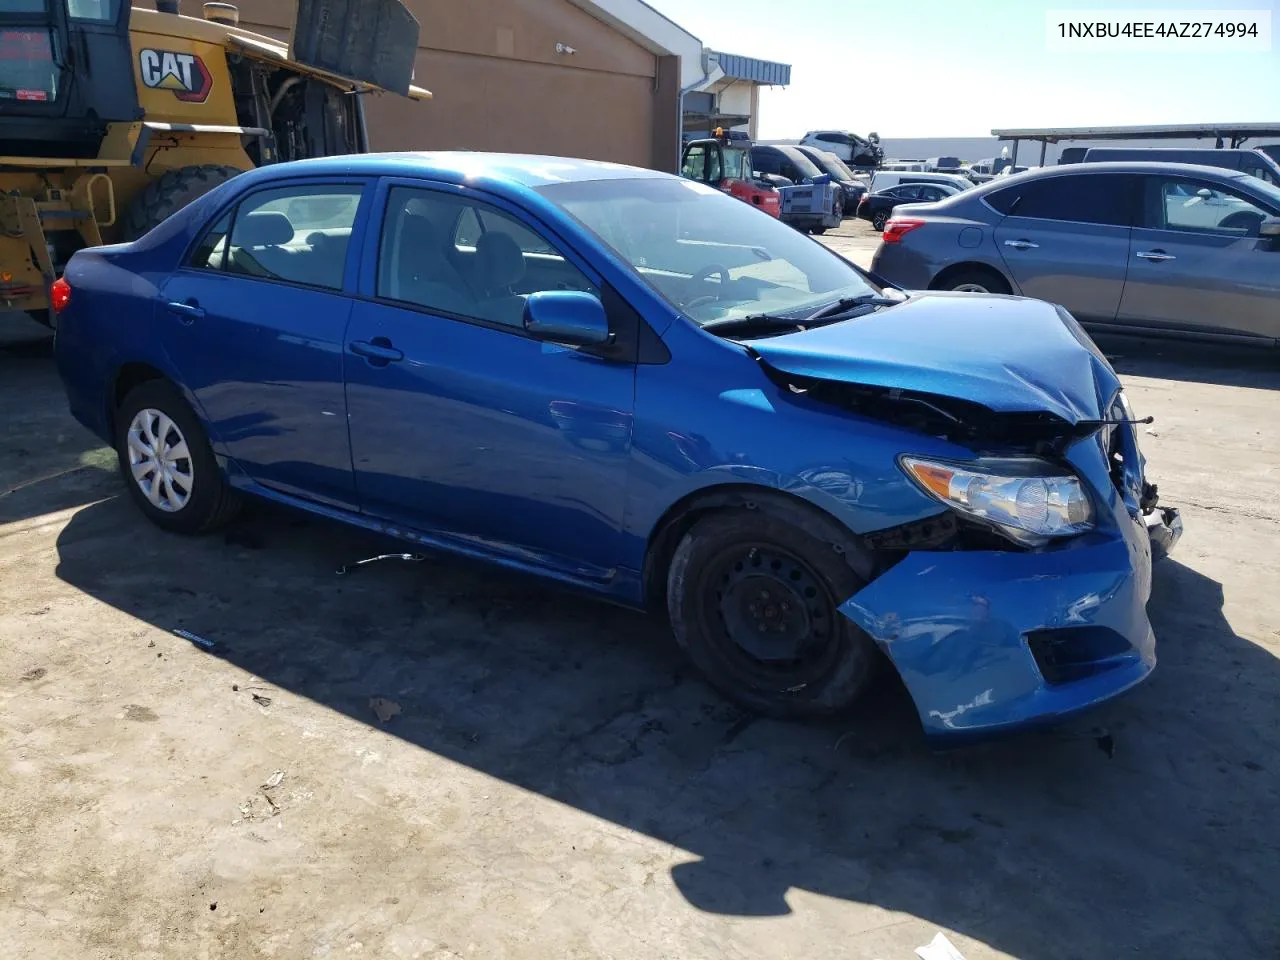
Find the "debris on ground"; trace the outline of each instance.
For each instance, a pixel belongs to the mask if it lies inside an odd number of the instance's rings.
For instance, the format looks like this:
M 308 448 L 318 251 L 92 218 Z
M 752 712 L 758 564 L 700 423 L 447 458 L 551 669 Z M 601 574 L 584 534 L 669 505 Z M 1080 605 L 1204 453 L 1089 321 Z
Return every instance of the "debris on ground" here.
M 265 707 L 269 706 L 272 702 L 271 698 L 255 693 L 252 696 L 253 701 L 260 706 Z
M 336 571 L 337 575 L 344 575 L 360 567 L 373 563 L 386 560 L 398 560 L 415 563 L 420 563 L 426 559 L 425 555 L 405 553 L 390 553 L 369 557 L 341 567 Z
M 938 932 L 932 940 L 926 945 L 916 948 L 915 953 L 921 960 L 964 960 L 963 956 L 942 932 Z
M 273 789 L 279 786 L 284 777 L 284 770 L 275 770 L 265 783 L 260 785 L 261 789 L 265 791 Z
M 174 635 L 187 640 L 197 646 L 207 651 L 214 649 L 216 642 L 199 636 L 184 629 L 176 628 L 171 631 Z
M 386 698 L 376 697 L 369 700 L 369 706 L 381 722 L 385 723 L 395 716 L 401 714 L 402 711 L 400 705 L 396 702 Z

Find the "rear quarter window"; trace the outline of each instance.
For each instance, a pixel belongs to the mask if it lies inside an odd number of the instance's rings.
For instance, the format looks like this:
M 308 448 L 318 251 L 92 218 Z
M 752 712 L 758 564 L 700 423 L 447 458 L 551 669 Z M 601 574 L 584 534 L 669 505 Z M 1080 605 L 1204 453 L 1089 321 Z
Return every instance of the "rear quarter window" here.
M 1006 215 L 1037 219 L 1119 226 L 1131 226 L 1140 187 L 1136 177 L 1124 174 L 1090 174 L 1057 176 L 1031 180 L 996 192 L 985 199 L 993 208 Z

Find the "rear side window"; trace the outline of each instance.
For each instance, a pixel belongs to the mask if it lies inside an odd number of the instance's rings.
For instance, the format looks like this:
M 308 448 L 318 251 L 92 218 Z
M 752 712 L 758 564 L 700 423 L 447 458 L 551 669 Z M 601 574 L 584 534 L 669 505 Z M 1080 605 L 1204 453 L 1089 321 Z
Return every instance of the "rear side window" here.
M 1093 174 L 1076 176 L 1057 176 L 1033 180 L 995 192 L 986 198 L 987 203 L 1002 214 L 1027 218 L 1121 226 L 1130 226 L 1139 187 L 1136 177 L 1123 174 Z
M 259 191 L 242 200 L 235 213 L 224 268 L 227 272 L 264 279 L 282 281 L 335 290 L 342 288 L 348 242 L 358 209 L 362 187 L 355 185 L 314 184 Z
M 225 264 L 227 237 L 232 219 L 232 212 L 228 211 L 210 228 L 193 252 L 189 261 L 190 266 L 200 269 L 222 270 Z

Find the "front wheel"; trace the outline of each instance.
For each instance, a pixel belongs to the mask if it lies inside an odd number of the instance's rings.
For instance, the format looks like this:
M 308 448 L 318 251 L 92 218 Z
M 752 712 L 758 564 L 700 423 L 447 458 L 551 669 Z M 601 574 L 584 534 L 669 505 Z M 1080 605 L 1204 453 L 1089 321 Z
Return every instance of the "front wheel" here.
M 185 534 L 199 534 L 223 525 L 236 514 L 240 497 L 226 485 L 200 422 L 175 386 L 163 380 L 146 381 L 129 392 L 117 412 L 115 432 L 119 468 L 134 501 L 148 518 L 162 529 Z
M 838 533 L 828 539 L 773 514 L 745 510 L 712 515 L 697 522 L 676 548 L 668 575 L 667 594 L 669 616 L 677 642 L 707 679 L 726 696 L 757 713 L 782 718 L 810 719 L 838 713 L 852 705 L 867 686 L 875 669 L 877 650 L 868 635 L 838 612 L 838 606 L 865 585 L 847 563 Z

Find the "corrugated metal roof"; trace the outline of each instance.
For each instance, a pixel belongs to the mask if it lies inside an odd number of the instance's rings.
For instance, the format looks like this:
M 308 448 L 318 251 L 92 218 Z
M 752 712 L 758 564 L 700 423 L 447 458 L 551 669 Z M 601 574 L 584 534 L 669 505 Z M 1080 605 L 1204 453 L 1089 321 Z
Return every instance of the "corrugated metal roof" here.
M 749 80 L 761 84 L 783 86 L 790 85 L 791 65 L 712 50 L 712 54 L 728 78 Z

